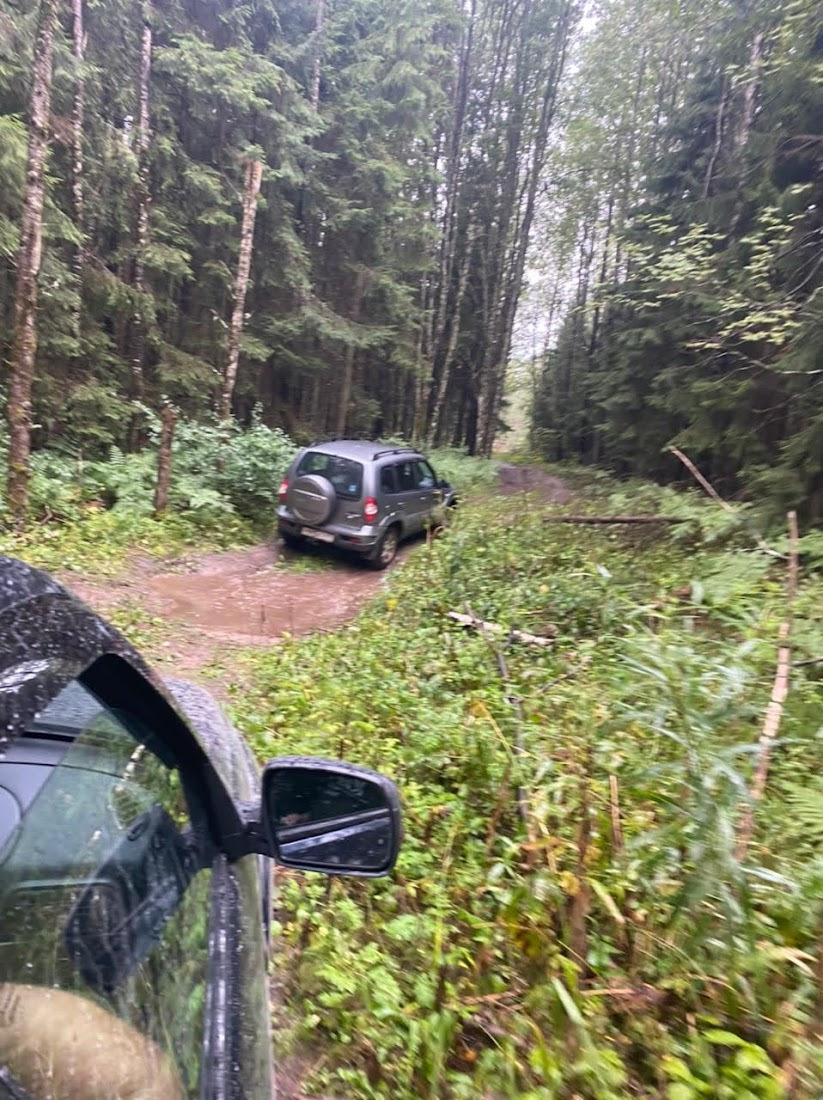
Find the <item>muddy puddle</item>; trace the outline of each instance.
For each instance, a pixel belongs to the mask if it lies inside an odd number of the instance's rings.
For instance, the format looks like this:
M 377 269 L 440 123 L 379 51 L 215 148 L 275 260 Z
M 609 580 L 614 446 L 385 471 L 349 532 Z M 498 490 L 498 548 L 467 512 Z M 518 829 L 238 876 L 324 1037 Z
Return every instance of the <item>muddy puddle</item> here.
M 262 546 L 251 549 L 200 558 L 193 572 L 160 573 L 146 579 L 145 589 L 151 603 L 160 614 L 198 628 L 204 632 L 242 642 L 277 638 L 287 633 L 297 635 L 332 629 L 354 618 L 379 587 L 385 574 L 375 573 L 360 565 L 335 559 L 280 560 L 277 548 Z

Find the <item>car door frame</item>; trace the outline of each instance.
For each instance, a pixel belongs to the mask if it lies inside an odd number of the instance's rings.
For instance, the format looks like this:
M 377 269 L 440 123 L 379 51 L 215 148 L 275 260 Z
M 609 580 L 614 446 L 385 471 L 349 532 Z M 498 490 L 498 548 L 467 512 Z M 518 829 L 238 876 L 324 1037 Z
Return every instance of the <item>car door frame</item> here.
M 67 684 L 76 679 L 106 707 L 122 711 L 139 722 L 146 735 L 146 746 L 167 764 L 178 769 L 198 836 L 200 866 L 216 866 L 222 854 L 230 878 L 232 863 L 249 854 L 248 826 L 229 790 L 188 721 L 183 717 L 163 684 L 120 633 L 50 577 L 18 561 L 4 559 L 6 589 L 13 597 L 0 603 L 0 632 L 5 639 L 1 669 L 13 677 L 14 691 L 0 694 L 0 748 L 19 735 L 29 723 Z M 213 1062 L 205 1063 L 207 1047 L 204 1041 L 200 1100 L 236 1100 L 243 1094 L 235 1075 L 227 1075 L 218 1067 L 231 1065 L 231 1057 L 216 1061 L 221 1078 L 216 1080 Z M 231 982 L 230 974 L 214 962 L 210 951 L 207 990 L 221 980 Z M 229 1013 L 218 1041 L 229 1044 L 236 1040 L 237 1013 Z M 262 1035 L 267 1045 L 269 1072 L 272 1064 L 269 1015 L 265 1016 Z M 227 988 L 227 1004 L 237 1006 L 245 991 Z M 205 1034 L 210 1034 L 211 1020 L 205 1019 Z M 255 926 L 262 937 L 262 922 L 258 919 Z
M 424 456 L 416 456 L 415 463 L 418 469 L 418 481 L 419 479 L 419 470 L 421 466 L 427 467 L 431 476 L 432 485 L 426 488 L 419 484 L 417 489 L 419 506 L 419 513 L 421 517 L 421 528 L 426 528 L 429 524 L 439 498 L 439 493 L 436 474 L 430 462 Z
M 117 655 L 104 655 L 76 678 L 105 705 L 132 715 L 160 742 L 150 739 L 147 745 L 163 759 L 162 746 L 169 748 L 186 794 L 191 786 L 196 795 L 187 799 L 193 812 L 198 803 L 205 812 L 210 833 L 205 839 L 201 859 L 212 870 L 203 1048 L 201 1054 L 201 1077 L 200 1100 L 240 1100 L 248 1094 L 243 1081 L 244 1062 L 238 1055 L 241 1039 L 238 1005 L 244 1005 L 251 992 L 243 987 L 237 963 L 243 900 L 226 840 L 244 829 L 232 796 L 191 728 L 165 696 L 130 663 Z M 271 1036 L 268 1015 L 264 1021 L 257 1021 L 257 1042 L 266 1042 L 270 1077 L 272 1069 Z M 256 920 L 253 925 L 263 940 L 262 922 Z

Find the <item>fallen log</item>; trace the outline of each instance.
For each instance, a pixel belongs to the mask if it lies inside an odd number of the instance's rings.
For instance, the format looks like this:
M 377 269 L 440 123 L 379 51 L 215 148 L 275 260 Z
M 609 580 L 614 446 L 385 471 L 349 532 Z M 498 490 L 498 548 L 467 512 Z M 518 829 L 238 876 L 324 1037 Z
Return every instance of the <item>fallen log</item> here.
M 689 521 L 685 518 L 680 517 L 657 515 L 626 515 L 604 516 L 580 515 L 560 515 L 558 516 L 545 516 L 543 522 L 550 523 L 585 524 L 594 525 L 621 524 L 676 524 Z
M 519 643 L 547 647 L 554 644 L 554 640 L 548 637 L 535 635 L 530 633 L 518 630 L 508 630 L 502 625 L 481 620 L 472 615 L 460 613 L 455 611 L 449 611 L 446 616 L 465 627 L 477 630 L 487 635 L 506 638 Z

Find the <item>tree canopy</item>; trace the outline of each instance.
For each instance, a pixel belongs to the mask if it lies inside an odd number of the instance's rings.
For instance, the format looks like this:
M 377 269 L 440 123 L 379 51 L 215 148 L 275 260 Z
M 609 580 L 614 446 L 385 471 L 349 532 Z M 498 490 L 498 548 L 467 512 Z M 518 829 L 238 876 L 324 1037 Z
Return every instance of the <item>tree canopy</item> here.
M 249 424 L 253 411 L 298 439 L 331 433 L 400 436 L 488 453 L 501 426 L 507 368 L 531 328 L 535 377 L 533 441 L 548 458 L 573 457 L 663 479 L 682 473 L 667 447 L 681 445 L 720 487 L 823 516 L 823 391 L 821 384 L 821 66 L 823 22 L 809 0 L 694 3 L 689 0 L 528 0 L 261 0 L 253 5 L 176 0 L 8 0 L 0 14 L 0 351 L 10 367 L 5 391 L 13 473 L 26 470 L 25 442 L 100 458 L 113 446 L 140 449 L 150 414 L 171 405 L 188 417 L 228 416 Z
M 634 1 L 608 5 L 578 51 L 565 131 L 552 166 L 562 183 L 543 212 L 547 240 L 538 260 L 544 273 L 539 292 L 546 303 L 559 296 L 540 361 L 534 413 L 534 440 L 545 455 L 606 462 L 618 471 L 670 478 L 680 472 L 667 447 L 682 446 L 717 485 L 786 507 L 797 506 L 809 519 L 823 516 L 823 391 L 821 387 L 821 241 L 823 21 L 819 8 L 806 3 L 678 5 Z

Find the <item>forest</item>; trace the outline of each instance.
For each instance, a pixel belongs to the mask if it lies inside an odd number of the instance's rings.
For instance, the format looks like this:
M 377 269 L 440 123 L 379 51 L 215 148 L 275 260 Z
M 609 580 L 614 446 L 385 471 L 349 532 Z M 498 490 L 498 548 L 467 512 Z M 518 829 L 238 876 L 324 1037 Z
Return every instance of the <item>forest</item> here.
M 534 264 L 541 274 L 530 306 L 531 326 L 545 334 L 536 351 L 534 441 L 545 457 L 606 464 L 615 471 L 671 480 L 684 473 L 667 449 L 674 444 L 689 453 L 716 484 L 777 511 L 795 505 L 808 520 L 823 515 L 822 239 L 823 121 L 823 24 L 818 6 L 802 3 L 671 4 L 630 0 L 607 5 L 580 48 L 565 111 L 565 126 L 550 158 L 547 201 L 540 207 Z
M 682 446 L 722 488 L 818 518 L 823 510 L 823 404 L 818 354 L 821 343 L 821 16 L 815 4 L 615 0 L 586 6 L 575 0 L 425 0 L 289 0 L 205 5 L 192 0 L 4 0 L 0 18 L 0 335 L 9 439 L 9 508 L 24 515 L 30 448 L 92 459 L 144 446 L 151 417 L 261 421 L 298 439 L 327 434 L 400 436 L 487 454 L 505 422 L 507 368 L 513 357 L 531 361 L 534 446 L 550 460 L 571 458 L 666 480 L 684 474 L 666 448 Z
M 113 621 L 165 676 L 189 671 L 218 695 L 261 761 L 288 751 L 358 760 L 397 779 L 407 836 L 394 876 L 377 884 L 281 873 L 273 921 L 272 1012 L 283 1099 L 421 1100 L 818 1100 L 823 1094 L 823 679 L 823 131 L 823 9 L 804 0 L 0 0 L 0 461 L 6 472 L 1 550 L 53 572 Z M 333 435 L 415 442 L 459 489 L 460 507 L 446 531 L 418 543 L 341 625 L 305 636 L 278 622 L 263 642 L 186 622 L 149 594 L 152 580 L 200 579 L 204 555 L 256 553 L 264 561 L 247 590 L 312 583 L 321 593 L 364 581 L 351 565 L 318 554 L 282 555 L 272 534 L 280 478 L 300 444 Z M 504 494 L 500 457 L 534 490 Z
M 445 439 L 488 454 L 497 428 L 517 306 L 571 36 L 580 14 L 572 1 L 455 6 L 450 0 L 230 4 L 107 2 L 48 3 L 5 4 L 0 19 L 0 180 L 0 338 L 9 367 L 6 404 L 11 442 L 9 498 L 13 513 L 23 513 L 28 445 L 95 459 L 112 446 L 135 452 L 145 440 L 145 412 L 249 421 L 253 410 L 291 434 L 366 434 Z

